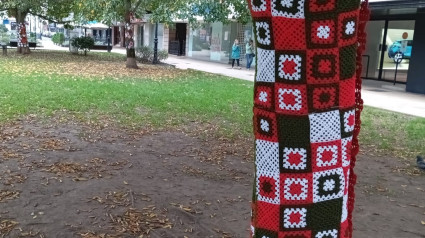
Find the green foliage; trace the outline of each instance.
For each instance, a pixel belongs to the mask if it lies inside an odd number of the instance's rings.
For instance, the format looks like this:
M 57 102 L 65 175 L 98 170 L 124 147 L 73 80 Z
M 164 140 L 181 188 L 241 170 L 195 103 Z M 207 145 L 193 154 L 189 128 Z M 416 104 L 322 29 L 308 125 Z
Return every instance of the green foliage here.
M 62 33 L 55 33 L 52 38 L 53 43 L 57 44 L 58 45 L 62 45 L 64 43 L 65 39 L 65 35 Z
M 152 62 L 154 57 L 154 51 L 151 47 L 147 46 L 143 46 L 136 49 L 136 58 L 141 62 Z M 164 50 L 160 50 L 159 52 L 158 50 L 158 61 L 161 62 L 167 59 L 168 57 L 168 51 Z
M 244 24 L 250 21 L 251 17 L 246 0 L 228 0 L 224 1 L 214 0 L 190 0 L 183 6 L 175 6 L 180 9 L 173 15 L 168 14 L 167 6 L 156 5 L 152 20 L 157 21 L 171 22 L 175 19 L 187 19 L 190 24 L 194 27 L 198 27 L 200 25 L 198 17 L 201 17 L 205 23 L 219 22 L 228 23 L 231 21 L 236 21 Z
M 94 42 L 93 38 L 89 37 L 81 36 L 83 37 L 79 37 L 72 39 L 71 43 L 74 48 L 75 46 L 79 50 L 84 52 L 84 55 L 87 55 L 87 51 L 91 51 L 89 50 L 93 48 L 95 42 Z
M 15 17 L 18 22 L 24 22 L 25 18 L 28 13 L 32 13 L 34 15 L 38 15 L 44 19 L 55 22 L 66 23 L 63 19 L 69 16 L 69 14 L 74 10 L 75 0 L 2 0 L 0 3 L 0 9 L 5 10 L 10 17 Z
M 167 50 L 160 50 L 158 53 L 158 61 L 160 61 L 160 62 L 165 60 L 168 59 L 168 55 L 169 55 Z
M 152 48 L 148 46 L 143 46 L 136 49 L 136 58 L 141 62 L 152 62 L 153 58 L 153 53 L 154 53 Z
M 10 40 L 10 36 L 8 32 L 8 30 L 5 25 L 1 24 L 0 25 L 0 44 L 4 45 L 9 44 Z
M 0 33 L 0 38 L 1 36 L 0 43 L 3 45 L 9 45 L 10 41 L 10 35 L 6 32 L 4 33 Z
M 250 15 L 246 0 L 228 0 L 224 1 L 218 0 L 77 0 L 76 9 L 74 12 L 77 19 L 81 21 L 94 20 L 102 21 L 106 24 L 110 24 L 116 21 L 129 21 L 129 12 L 134 12 L 136 18 L 142 18 L 148 13 L 150 13 L 150 22 L 172 23 L 176 19 L 185 19 L 194 27 L 199 26 L 199 16 L 207 23 L 219 21 L 226 23 L 233 20 L 243 23 L 250 22 Z
M 29 34 L 29 42 L 37 42 L 36 33 L 32 32 Z
M 8 32 L 8 30 L 5 25 L 1 24 L 0 25 L 0 33 L 4 33 Z

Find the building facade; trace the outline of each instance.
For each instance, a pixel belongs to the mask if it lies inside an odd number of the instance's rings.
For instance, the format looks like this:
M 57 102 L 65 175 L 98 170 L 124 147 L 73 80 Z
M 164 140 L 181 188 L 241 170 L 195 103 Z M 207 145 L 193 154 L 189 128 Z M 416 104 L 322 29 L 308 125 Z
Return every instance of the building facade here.
M 364 78 L 389 81 L 406 84 L 406 91 L 411 92 L 425 94 L 425 69 L 422 65 L 423 60 L 425 60 L 425 31 L 423 27 L 425 23 L 425 0 L 370 0 L 371 19 L 367 26 L 367 41 L 366 50 L 363 56 L 363 62 L 364 66 L 363 73 Z
M 152 48 L 153 49 L 154 48 L 155 30 L 156 25 L 151 23 L 140 23 L 135 26 L 134 31 L 134 39 L 136 48 L 143 46 L 147 46 Z M 169 35 L 170 31 L 168 27 L 167 27 L 163 24 L 158 24 L 158 49 L 161 50 L 167 50 L 168 52 L 169 46 Z
M 406 91 L 411 92 L 425 94 L 425 67 L 422 66 L 422 62 L 425 58 L 425 29 L 421 26 L 425 25 L 425 0 L 369 0 L 371 11 L 371 20 L 367 26 L 367 43 L 363 58 L 364 67 L 362 77 L 377 80 L 390 81 L 400 84 L 406 84 Z M 231 49 L 234 39 L 239 39 L 242 51 L 241 58 L 243 66 L 245 62 L 245 44 L 254 37 L 252 24 L 243 25 L 235 22 L 228 24 L 218 23 L 204 24 L 201 28 L 193 29 L 186 22 L 178 22 L 167 27 L 159 23 L 158 37 L 159 41 L 159 49 L 166 50 L 171 54 L 180 55 L 199 60 L 226 63 L 230 63 Z M 145 23 L 136 27 L 135 38 L 137 47 L 146 45 L 153 48 L 154 40 L 155 24 Z
M 241 48 L 241 60 L 243 65 L 245 62 L 245 45 L 250 40 L 254 40 L 252 24 L 243 25 L 239 23 L 233 22 L 229 24 L 225 24 L 219 22 L 215 23 L 209 24 L 197 29 L 189 29 L 188 36 L 188 43 L 187 56 L 196 59 L 212 61 L 216 62 L 229 63 L 231 58 L 232 47 L 236 38 L 239 40 L 239 45 Z
M 229 24 L 224 24 L 219 22 L 206 24 L 199 28 L 193 29 L 188 23 L 182 22 L 177 22 L 166 27 L 163 23 L 158 25 L 158 48 L 161 50 L 167 50 L 171 55 L 184 56 L 195 59 L 214 62 L 229 63 L 231 58 L 231 50 L 235 39 L 239 40 L 241 48 L 241 64 L 245 65 L 245 45 L 251 38 L 253 41 L 253 31 L 252 24 L 243 25 L 239 23 L 233 22 Z M 148 23 L 144 23 L 135 27 L 135 37 L 136 47 L 145 46 L 154 47 L 155 24 Z

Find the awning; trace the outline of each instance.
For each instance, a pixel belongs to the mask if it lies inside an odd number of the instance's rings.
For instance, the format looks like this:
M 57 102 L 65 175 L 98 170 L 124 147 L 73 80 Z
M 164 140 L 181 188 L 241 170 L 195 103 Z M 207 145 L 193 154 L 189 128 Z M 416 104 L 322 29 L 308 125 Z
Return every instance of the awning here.
M 86 24 L 82 26 L 83 28 L 94 29 L 108 29 L 109 27 L 108 25 L 100 23 L 95 23 L 93 24 Z
M 370 7 L 372 10 L 375 9 L 397 9 L 416 8 L 414 9 L 420 8 L 424 8 L 425 6 L 425 0 L 369 0 Z

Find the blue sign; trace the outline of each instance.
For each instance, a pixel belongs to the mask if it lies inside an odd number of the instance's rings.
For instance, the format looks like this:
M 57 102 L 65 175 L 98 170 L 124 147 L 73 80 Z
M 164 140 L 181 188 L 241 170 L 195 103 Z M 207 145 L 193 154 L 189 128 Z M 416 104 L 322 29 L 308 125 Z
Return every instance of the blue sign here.
M 10 24 L 10 23 L 9 19 L 3 19 L 3 25 Z

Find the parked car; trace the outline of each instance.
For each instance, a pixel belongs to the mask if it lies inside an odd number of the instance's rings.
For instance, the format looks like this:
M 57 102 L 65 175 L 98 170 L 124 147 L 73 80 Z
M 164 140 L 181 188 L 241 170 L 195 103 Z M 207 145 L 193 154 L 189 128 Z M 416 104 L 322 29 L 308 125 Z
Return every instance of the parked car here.
M 410 59 L 412 50 L 412 45 L 413 41 L 411 40 L 407 40 L 407 44 L 406 48 L 404 52 L 402 52 L 402 40 L 397 40 L 399 41 L 395 41 L 389 48 L 388 53 L 389 58 L 393 59 L 396 64 L 398 60 L 400 64 L 401 61 L 403 59 Z

